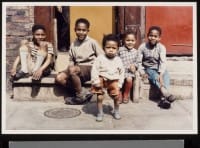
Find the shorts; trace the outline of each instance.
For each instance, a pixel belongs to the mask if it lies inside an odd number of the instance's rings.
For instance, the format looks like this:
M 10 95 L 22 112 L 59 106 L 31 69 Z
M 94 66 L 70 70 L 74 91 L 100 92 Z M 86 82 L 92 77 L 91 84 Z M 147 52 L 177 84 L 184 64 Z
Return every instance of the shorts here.
M 107 89 L 107 91 L 108 95 L 112 97 L 114 96 L 118 96 L 120 92 L 119 89 L 120 91 L 118 84 L 119 83 L 118 80 L 107 80 L 102 77 L 98 77 L 100 78 L 100 87 L 98 87 L 92 86 L 91 88 L 91 92 L 95 94 L 103 95 L 105 93 L 103 89 L 105 89 L 103 88 Z

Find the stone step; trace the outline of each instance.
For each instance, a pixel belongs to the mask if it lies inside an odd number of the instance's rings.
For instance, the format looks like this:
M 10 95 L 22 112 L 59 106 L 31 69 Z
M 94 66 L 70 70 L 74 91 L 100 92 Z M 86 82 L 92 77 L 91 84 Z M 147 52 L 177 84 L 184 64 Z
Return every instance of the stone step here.
M 27 78 L 23 78 L 13 83 L 13 89 L 14 99 L 17 100 L 31 100 L 35 101 L 40 100 L 47 101 L 63 101 L 65 95 L 66 96 L 67 96 L 71 93 L 66 91 L 62 86 L 55 84 L 55 77 L 57 73 L 58 72 L 53 72 L 50 76 L 42 78 L 40 82 L 36 81 L 32 81 L 31 77 Z M 191 99 L 193 90 L 192 81 L 191 76 L 178 74 L 172 74 L 171 77 L 171 81 L 170 92 L 176 96 L 180 99 Z M 159 95 L 158 94 L 156 90 L 150 86 L 148 80 L 145 80 L 145 81 L 141 83 L 141 95 L 140 93 L 141 98 L 146 99 L 151 98 L 155 98 Z M 90 81 L 85 84 L 86 89 L 90 87 Z

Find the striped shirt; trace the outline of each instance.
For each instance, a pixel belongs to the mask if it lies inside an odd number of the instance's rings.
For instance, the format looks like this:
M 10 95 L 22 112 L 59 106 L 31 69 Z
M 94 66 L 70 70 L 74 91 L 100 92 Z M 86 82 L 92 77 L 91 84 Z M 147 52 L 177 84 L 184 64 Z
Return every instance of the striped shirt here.
M 32 62 L 35 63 L 37 59 L 37 54 L 38 50 L 35 46 L 33 42 L 29 42 L 29 46 L 31 53 Z M 53 46 L 52 44 L 48 42 L 48 54 L 50 54 L 54 55 Z
M 128 77 L 135 77 L 135 74 L 130 71 L 129 69 L 131 64 L 132 64 L 136 65 L 137 59 L 137 55 L 138 53 L 136 49 L 134 48 L 130 50 L 128 49 L 124 46 L 122 47 L 120 47 L 118 53 L 118 55 L 121 59 L 123 63 L 125 70 L 125 75 L 126 79 Z

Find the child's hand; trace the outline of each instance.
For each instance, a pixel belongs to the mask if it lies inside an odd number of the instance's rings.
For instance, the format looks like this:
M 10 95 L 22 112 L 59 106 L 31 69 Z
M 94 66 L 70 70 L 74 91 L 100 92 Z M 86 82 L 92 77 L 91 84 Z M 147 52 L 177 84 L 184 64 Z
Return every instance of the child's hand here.
M 97 88 L 101 88 L 101 87 L 100 83 L 97 83 L 92 85 Z
M 129 71 L 133 73 L 135 73 L 136 69 L 135 65 L 133 64 L 131 64 L 129 68 Z
M 40 49 L 45 50 L 47 50 L 48 46 L 48 43 L 44 41 L 40 41 L 39 43 Z
M 142 74 L 141 76 L 143 81 L 144 80 L 148 79 L 148 74 L 144 73 L 146 74 Z
M 16 74 L 16 68 L 13 68 L 10 70 L 11 76 L 15 76 Z

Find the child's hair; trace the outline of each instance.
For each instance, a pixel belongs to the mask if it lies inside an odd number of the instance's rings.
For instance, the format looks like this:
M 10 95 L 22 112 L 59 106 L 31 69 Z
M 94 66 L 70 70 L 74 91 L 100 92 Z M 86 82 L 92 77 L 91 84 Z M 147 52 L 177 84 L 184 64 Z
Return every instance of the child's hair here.
M 149 29 L 147 36 L 148 34 L 148 37 L 150 33 L 152 30 L 156 30 L 160 33 L 158 34 L 161 35 L 162 31 L 160 27 L 158 26 L 151 26 Z
M 102 43 L 102 47 L 104 48 L 106 44 L 107 41 L 113 41 L 117 43 L 118 46 L 118 48 L 120 44 L 119 39 L 116 35 L 112 34 L 107 34 L 109 35 L 104 35 Z
M 78 19 L 77 19 L 75 23 L 75 27 L 78 26 L 79 23 L 84 23 L 87 27 L 88 29 L 90 26 L 90 24 L 88 20 L 84 18 L 80 18 Z
M 33 34 L 36 30 L 41 29 L 45 31 L 46 32 L 45 26 L 40 24 L 35 24 L 34 26 L 33 24 L 32 31 Z

